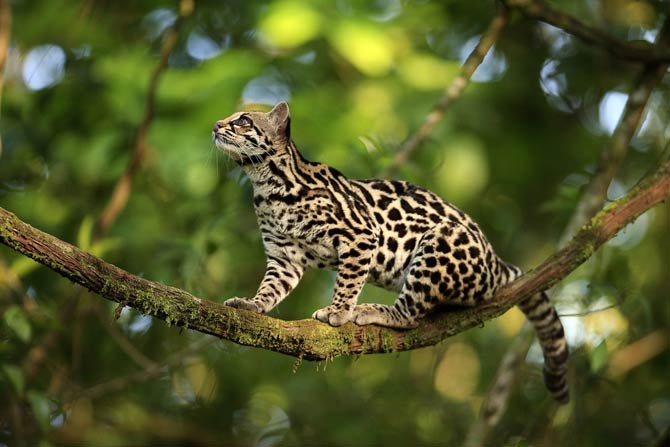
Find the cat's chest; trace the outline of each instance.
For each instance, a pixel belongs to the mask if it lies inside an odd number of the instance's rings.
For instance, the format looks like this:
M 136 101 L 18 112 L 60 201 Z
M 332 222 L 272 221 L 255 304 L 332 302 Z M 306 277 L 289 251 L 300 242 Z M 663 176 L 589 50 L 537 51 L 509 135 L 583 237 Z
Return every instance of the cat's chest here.
M 326 198 L 318 196 L 305 197 L 301 196 L 291 196 L 293 197 L 267 198 L 259 203 L 255 203 L 255 211 L 261 227 L 274 233 L 297 239 L 308 240 L 316 236 L 324 226 L 338 224 L 335 215 L 335 205 Z
M 331 238 L 327 236 L 328 224 L 324 223 L 323 205 L 306 204 L 287 206 L 279 206 L 268 203 L 255 208 L 263 238 L 265 249 L 268 255 L 290 260 L 291 263 L 311 268 L 318 268 L 335 269 L 338 264 L 338 257 L 336 248 Z

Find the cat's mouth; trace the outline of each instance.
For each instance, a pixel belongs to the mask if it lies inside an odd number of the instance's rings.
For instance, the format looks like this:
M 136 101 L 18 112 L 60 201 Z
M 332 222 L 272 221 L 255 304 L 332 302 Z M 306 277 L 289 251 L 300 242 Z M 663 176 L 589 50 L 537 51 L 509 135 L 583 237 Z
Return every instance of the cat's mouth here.
M 216 146 L 219 149 L 235 160 L 239 160 L 243 157 L 238 146 L 229 140 L 222 134 L 213 133 L 213 139 Z

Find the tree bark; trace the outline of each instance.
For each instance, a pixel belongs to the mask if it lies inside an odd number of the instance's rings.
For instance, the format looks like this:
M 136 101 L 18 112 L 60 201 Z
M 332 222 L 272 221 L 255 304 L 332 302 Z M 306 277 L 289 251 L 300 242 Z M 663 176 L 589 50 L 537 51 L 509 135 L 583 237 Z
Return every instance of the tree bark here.
M 313 320 L 286 321 L 233 308 L 195 297 L 185 291 L 141 278 L 108 263 L 57 238 L 32 227 L 0 207 L 0 242 L 109 300 L 134 308 L 140 312 L 166 321 L 170 325 L 182 326 L 243 345 L 262 348 L 309 360 L 325 360 L 342 355 L 379 353 L 408 350 L 436 344 L 442 340 L 500 315 L 521 300 L 550 287 L 583 263 L 602 245 L 646 210 L 670 197 L 670 160 L 664 162 L 654 174 L 643 181 L 628 194 L 608 206 L 587 223 L 565 247 L 548 258 L 545 262 L 514 282 L 500 289 L 494 298 L 479 307 L 463 309 L 441 313 L 425 320 L 415 329 L 404 331 L 372 326 L 360 327 L 350 323 L 338 328 Z

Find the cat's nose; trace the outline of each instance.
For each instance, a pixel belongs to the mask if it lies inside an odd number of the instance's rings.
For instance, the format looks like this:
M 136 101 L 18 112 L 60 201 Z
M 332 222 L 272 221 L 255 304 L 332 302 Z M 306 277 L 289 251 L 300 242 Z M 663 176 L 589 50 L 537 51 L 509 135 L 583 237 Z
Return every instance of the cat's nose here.
M 216 121 L 213 127 L 213 132 L 215 133 L 221 128 L 225 125 L 224 124 L 222 121 Z

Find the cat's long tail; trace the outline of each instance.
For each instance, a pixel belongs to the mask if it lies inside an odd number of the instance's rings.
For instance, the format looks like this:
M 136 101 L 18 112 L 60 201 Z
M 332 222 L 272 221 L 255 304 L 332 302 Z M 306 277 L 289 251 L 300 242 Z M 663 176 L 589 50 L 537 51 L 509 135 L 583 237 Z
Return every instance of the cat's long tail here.
M 519 303 L 519 307 L 534 327 L 544 355 L 544 365 L 543 372 L 545 385 L 558 402 L 564 404 L 569 401 L 569 392 L 566 378 L 568 361 L 568 348 L 563 327 L 557 313 L 546 292 L 541 292 Z
M 543 373 L 546 386 L 552 395 L 558 402 L 563 404 L 569 402 L 569 392 L 566 378 L 568 359 L 568 347 L 563 328 L 557 313 L 546 292 L 541 292 L 521 302 L 517 305 L 532 325 L 537 335 L 544 357 L 544 364 Z M 507 398 L 514 381 L 514 370 L 517 364 L 522 360 L 517 349 L 511 349 L 503 359 L 497 375 L 497 380 L 482 408 L 483 417 L 489 425 L 495 425 L 502 415 L 506 404 Z M 510 264 L 504 264 L 507 268 L 506 274 L 507 282 L 511 282 L 523 273 L 519 268 Z

